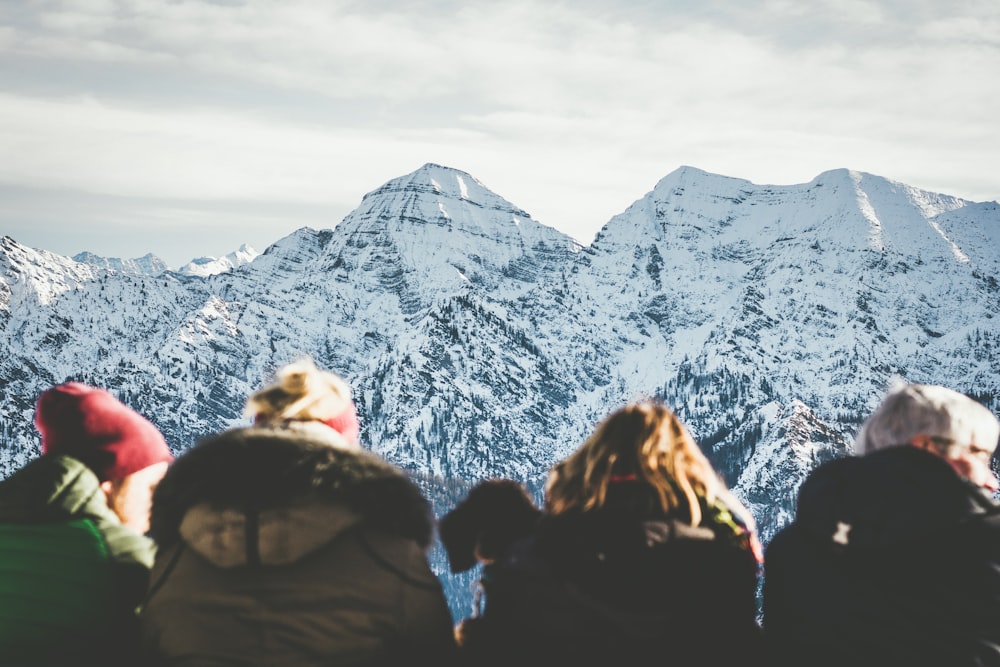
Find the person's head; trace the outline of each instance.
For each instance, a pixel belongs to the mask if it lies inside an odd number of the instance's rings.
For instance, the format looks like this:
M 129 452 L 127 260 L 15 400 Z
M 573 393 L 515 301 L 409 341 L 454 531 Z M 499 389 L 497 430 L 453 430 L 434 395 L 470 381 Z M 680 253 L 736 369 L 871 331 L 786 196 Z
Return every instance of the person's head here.
M 441 518 L 439 525 L 439 537 L 446 551 L 452 572 L 462 572 L 472 568 L 477 562 L 492 563 L 515 541 L 531 534 L 540 513 L 527 489 L 516 481 L 503 479 L 491 479 L 481 482 L 471 489 L 465 498 Z
M 997 490 L 998 484 L 990 466 L 1000 435 L 1000 421 L 984 406 L 963 394 L 941 386 L 918 384 L 908 384 L 891 389 L 882 402 L 863 424 L 855 439 L 856 452 L 863 454 L 899 445 L 910 445 L 926 450 L 943 458 L 962 476 L 979 486 L 993 491 Z
M 124 524 L 143 534 L 148 530 L 149 514 L 152 492 L 173 459 L 170 449 L 159 430 L 148 420 L 120 402 L 107 391 L 76 382 L 69 382 L 48 389 L 39 396 L 36 406 L 35 423 L 41 435 L 42 455 L 65 455 L 81 461 L 97 476 L 109 506 Z
M 294 422 L 318 422 L 326 425 L 338 433 L 351 445 L 358 445 L 359 423 L 349 387 L 345 381 L 335 374 L 318 369 L 311 360 L 305 359 L 287 365 L 279 370 L 274 383 L 257 391 L 249 397 L 245 411 L 253 420 L 255 425 L 279 425 Z
M 712 502 L 723 488 L 722 482 L 687 430 L 674 413 L 661 404 L 643 402 L 624 407 L 607 417 L 575 452 L 552 468 L 547 481 L 545 502 L 547 510 L 556 514 L 575 509 L 584 511 L 603 507 L 612 484 L 633 480 L 646 484 L 654 491 L 664 512 L 687 508 L 693 525 L 701 522 L 699 495 Z

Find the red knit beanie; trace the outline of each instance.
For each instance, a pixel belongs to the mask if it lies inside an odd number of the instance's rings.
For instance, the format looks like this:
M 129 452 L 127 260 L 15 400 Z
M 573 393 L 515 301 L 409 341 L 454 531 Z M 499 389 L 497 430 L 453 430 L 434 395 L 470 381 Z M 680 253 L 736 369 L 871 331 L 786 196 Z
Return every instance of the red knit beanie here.
M 356 410 L 355 404 L 349 400 L 343 410 L 332 418 L 323 421 L 323 423 L 336 431 L 343 436 L 351 443 L 357 443 L 359 436 L 359 422 Z
M 120 402 L 107 391 L 76 382 L 68 382 L 54 387 L 40 394 L 36 406 L 35 423 L 42 436 L 42 454 L 65 455 L 78 459 L 94 471 L 101 481 L 120 479 L 157 463 L 173 461 L 173 457 L 161 433 L 151 422 Z
M 352 401 L 348 401 L 344 408 L 337 414 L 333 417 L 323 420 L 290 420 L 293 421 L 317 421 L 329 427 L 345 438 L 349 443 L 354 444 L 358 442 L 360 427 L 355 405 Z M 267 424 L 269 420 L 263 418 L 259 412 L 254 418 L 254 425 L 263 425 Z

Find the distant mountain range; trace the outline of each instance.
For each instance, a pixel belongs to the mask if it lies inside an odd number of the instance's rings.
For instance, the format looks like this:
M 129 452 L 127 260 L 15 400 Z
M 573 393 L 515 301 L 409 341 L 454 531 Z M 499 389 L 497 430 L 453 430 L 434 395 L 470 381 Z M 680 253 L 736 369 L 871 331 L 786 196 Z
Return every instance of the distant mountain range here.
M 205 277 L 229 271 L 252 261 L 259 253 L 247 244 L 242 244 L 239 249 L 224 256 L 217 258 L 209 256 L 198 258 L 191 261 L 178 269 L 178 273 Z
M 99 256 L 90 252 L 81 252 L 73 256 L 74 261 L 121 273 L 152 275 L 157 275 L 169 269 L 166 263 L 152 253 L 148 253 L 142 257 L 133 259 L 110 258 Z
M 152 255 L 136 260 L 112 260 L 81 254 L 71 259 L 2 238 L 0 251 L 0 477 L 39 453 L 32 419 L 34 398 L 44 387 L 71 378 L 107 387 L 156 422 L 178 452 L 206 434 L 241 423 L 244 399 L 285 363 L 305 354 L 345 376 L 355 389 L 365 445 L 420 476 L 442 509 L 476 479 L 513 476 L 537 488 L 549 465 L 575 448 L 599 419 L 626 402 L 645 397 L 661 397 L 679 413 L 726 479 L 754 510 L 766 540 L 792 515 L 798 484 L 818 462 L 850 452 L 852 433 L 894 378 L 945 384 L 1000 409 L 1000 204 L 972 202 L 916 189 L 878 176 L 846 170 L 827 171 L 805 185 L 765 186 L 684 167 L 665 176 L 654 188 L 608 222 L 588 247 L 539 222 L 462 171 L 430 164 L 372 190 L 333 230 L 300 229 L 257 254 L 246 246 L 223 262 L 196 262 L 175 273 Z
M 121 273 L 154 277 L 170 270 L 167 264 L 158 257 L 150 253 L 140 258 L 128 259 L 102 257 L 90 252 L 82 252 L 73 256 L 74 261 Z M 183 275 L 205 277 L 225 272 L 251 262 L 259 253 L 247 244 L 242 244 L 239 249 L 219 258 L 208 256 L 196 258 L 177 269 L 176 273 Z

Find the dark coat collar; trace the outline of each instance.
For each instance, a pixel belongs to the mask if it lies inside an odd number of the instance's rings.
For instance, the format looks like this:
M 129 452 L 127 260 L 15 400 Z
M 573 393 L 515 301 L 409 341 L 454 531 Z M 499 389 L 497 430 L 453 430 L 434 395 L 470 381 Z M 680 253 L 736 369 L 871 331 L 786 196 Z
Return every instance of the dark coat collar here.
M 849 530 L 849 542 L 854 548 L 876 547 L 924 538 L 927 534 L 954 527 L 972 519 L 1000 514 L 1000 506 L 983 491 L 961 477 L 941 458 L 912 446 L 904 445 L 885 449 L 860 457 L 847 457 L 826 463 L 811 474 L 800 488 L 796 522 L 809 532 L 827 537 L 837 530 Z

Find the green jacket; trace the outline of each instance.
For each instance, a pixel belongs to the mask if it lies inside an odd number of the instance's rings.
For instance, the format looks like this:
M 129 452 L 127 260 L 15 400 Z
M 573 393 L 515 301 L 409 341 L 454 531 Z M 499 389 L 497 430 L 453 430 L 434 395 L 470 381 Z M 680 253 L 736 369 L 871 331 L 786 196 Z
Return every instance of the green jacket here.
M 115 665 L 132 663 L 137 655 L 138 629 L 136 611 L 144 594 L 154 556 L 153 541 L 123 526 L 108 506 L 98 480 L 87 466 L 75 459 L 63 456 L 42 456 L 0 483 L 0 664 L 33 665 Z

